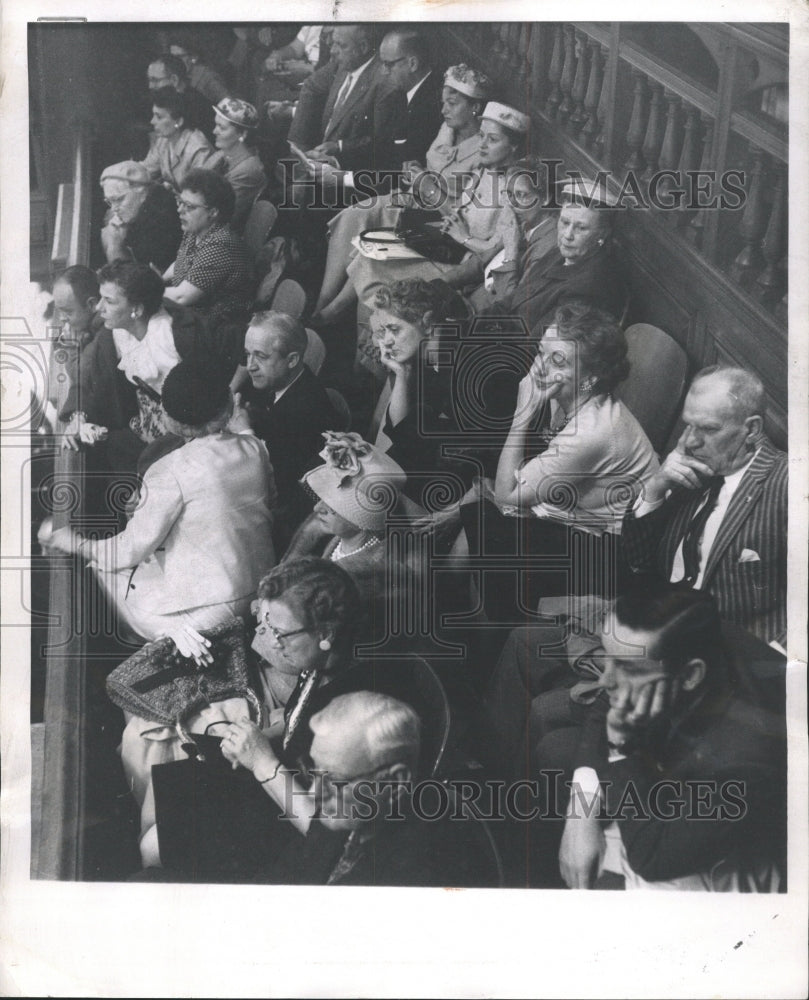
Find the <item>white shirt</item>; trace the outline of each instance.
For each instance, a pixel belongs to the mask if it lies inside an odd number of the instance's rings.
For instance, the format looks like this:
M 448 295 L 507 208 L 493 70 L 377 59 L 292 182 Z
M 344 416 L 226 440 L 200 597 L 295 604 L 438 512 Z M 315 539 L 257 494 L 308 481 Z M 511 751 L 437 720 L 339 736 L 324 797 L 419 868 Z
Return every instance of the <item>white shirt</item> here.
M 699 589 L 702 585 L 706 565 L 720 526 L 736 489 L 758 453 L 758 448 L 744 465 L 731 474 L 725 477 L 723 485 L 719 492 L 715 508 L 706 521 L 699 548 L 700 556 L 700 567 L 698 576 L 694 584 L 694 589 Z M 683 554 L 683 539 L 680 543 L 673 559 L 670 582 L 680 581 L 685 573 Z M 635 516 L 640 517 L 658 508 L 665 499 L 653 504 L 643 500 L 636 507 Z M 694 512 L 694 517 L 707 501 L 707 495 Z
M 296 37 L 296 40 L 301 42 L 304 48 L 305 58 L 314 65 L 318 63 L 320 52 L 320 37 L 322 30 L 322 25 L 312 26 L 305 25 L 301 28 Z
M 127 331 L 122 329 L 113 329 L 112 334 L 116 349 L 120 359 L 118 368 L 123 371 L 128 380 L 133 382 L 135 377 L 139 377 L 157 391 L 161 392 L 164 379 L 169 371 L 179 363 L 181 359 L 174 342 L 172 322 L 171 316 L 161 308 L 148 322 L 146 335 L 140 341 Z
M 301 367 L 297 375 L 285 386 L 281 389 L 275 391 L 274 396 L 273 403 L 277 402 L 290 387 L 302 376 L 303 372 L 303 368 Z
M 407 91 L 406 95 L 406 99 L 408 106 L 411 101 L 413 97 L 423 83 L 430 75 L 431 71 L 428 71 L 411 89 Z

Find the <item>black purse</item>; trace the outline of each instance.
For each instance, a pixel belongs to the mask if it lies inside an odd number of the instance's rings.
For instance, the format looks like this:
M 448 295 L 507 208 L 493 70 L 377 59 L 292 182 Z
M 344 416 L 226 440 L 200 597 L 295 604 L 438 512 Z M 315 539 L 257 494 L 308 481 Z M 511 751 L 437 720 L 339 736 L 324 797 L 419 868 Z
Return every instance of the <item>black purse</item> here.
M 221 753 L 221 740 L 218 736 L 193 734 L 190 739 L 193 746 L 184 746 L 190 758 L 152 766 L 152 775 L 158 843 L 162 866 L 192 879 L 232 881 L 267 878 L 280 852 L 289 849 L 301 836 L 289 821 L 281 819 L 282 811 L 249 771 L 241 767 L 234 770 Z
M 419 253 L 424 257 L 437 263 L 455 265 L 463 259 L 467 252 L 466 248 L 438 228 L 436 224 L 444 219 L 440 212 L 433 210 L 405 208 L 399 216 L 395 232 L 405 245 Z

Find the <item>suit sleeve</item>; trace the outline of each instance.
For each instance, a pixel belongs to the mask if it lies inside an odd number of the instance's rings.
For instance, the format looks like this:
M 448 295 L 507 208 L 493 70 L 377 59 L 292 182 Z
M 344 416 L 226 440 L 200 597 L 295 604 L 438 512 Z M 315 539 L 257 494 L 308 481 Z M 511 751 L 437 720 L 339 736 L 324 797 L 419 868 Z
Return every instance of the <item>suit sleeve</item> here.
M 739 849 L 773 841 L 774 829 L 766 829 L 778 815 L 780 782 L 777 769 L 765 759 L 754 760 L 740 750 L 740 762 L 725 761 L 687 780 L 669 776 L 638 752 L 599 770 L 599 778 L 605 781 L 607 816 L 617 820 L 629 864 L 633 871 L 647 881 L 668 880 L 707 870 Z
M 658 552 L 669 521 L 671 510 L 670 501 L 666 501 L 661 506 L 642 517 L 636 517 L 633 509 L 629 510 L 624 517 L 621 536 L 625 555 L 630 568 L 635 573 L 656 573 L 659 568 Z
M 288 132 L 288 140 L 305 149 L 311 148 L 318 144 L 322 133 L 321 122 L 330 90 L 336 74 L 336 67 L 331 62 L 314 72 L 303 84 L 300 91 L 294 116 Z

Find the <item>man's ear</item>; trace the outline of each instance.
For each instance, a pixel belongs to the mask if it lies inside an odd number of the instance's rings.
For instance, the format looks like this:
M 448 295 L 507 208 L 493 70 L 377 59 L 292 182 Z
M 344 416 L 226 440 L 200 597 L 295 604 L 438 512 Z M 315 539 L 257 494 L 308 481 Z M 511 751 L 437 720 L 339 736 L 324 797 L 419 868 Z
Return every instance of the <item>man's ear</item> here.
M 692 691 L 698 688 L 705 680 L 707 669 L 705 661 L 700 658 L 693 658 L 684 664 L 679 673 L 683 690 Z
M 746 418 L 745 423 L 747 430 L 747 441 L 752 444 L 756 444 L 763 431 L 763 420 L 762 416 L 757 414 Z
M 287 355 L 288 367 L 291 369 L 298 367 L 302 362 L 302 354 L 297 351 L 292 351 Z
M 86 308 L 91 311 L 96 311 L 98 307 L 99 303 L 99 297 L 95 296 L 88 296 L 85 303 Z

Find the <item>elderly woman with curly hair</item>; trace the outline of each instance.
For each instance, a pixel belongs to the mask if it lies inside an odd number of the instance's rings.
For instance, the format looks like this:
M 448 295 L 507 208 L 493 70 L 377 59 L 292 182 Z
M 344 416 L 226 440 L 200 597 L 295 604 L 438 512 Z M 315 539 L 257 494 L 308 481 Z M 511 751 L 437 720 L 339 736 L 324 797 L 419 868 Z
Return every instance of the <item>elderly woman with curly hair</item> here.
M 471 551 L 497 555 L 524 553 L 570 562 L 572 553 L 581 552 L 583 565 L 566 565 L 563 570 L 534 565 L 529 578 L 529 607 L 535 607 L 538 596 L 562 593 L 603 593 L 613 582 L 607 575 L 620 565 L 620 534 L 623 515 L 658 467 L 657 457 L 642 427 L 612 392 L 629 373 L 626 338 L 614 318 L 583 301 L 573 301 L 557 309 L 554 324 L 543 334 L 534 363 L 519 385 L 517 403 L 507 438 L 500 455 L 494 485 L 485 484 L 481 503 L 461 505 L 461 513 Z M 490 598 L 498 588 L 489 580 L 486 588 Z M 493 600 L 486 609 L 492 618 Z

